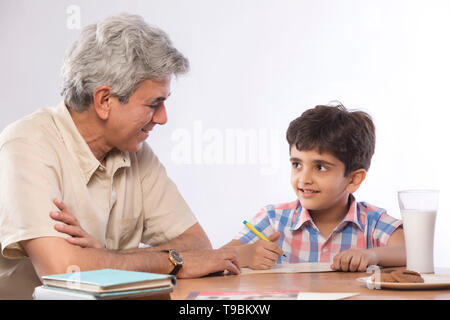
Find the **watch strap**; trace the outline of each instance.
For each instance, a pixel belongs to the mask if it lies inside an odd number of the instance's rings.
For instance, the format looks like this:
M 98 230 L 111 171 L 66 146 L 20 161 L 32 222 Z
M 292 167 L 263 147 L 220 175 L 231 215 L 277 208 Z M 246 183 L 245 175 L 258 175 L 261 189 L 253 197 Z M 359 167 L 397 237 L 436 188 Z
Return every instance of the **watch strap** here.
M 169 274 L 172 275 L 176 275 L 178 273 L 182 266 L 181 264 L 176 264 L 178 265 L 175 265 L 173 269 Z

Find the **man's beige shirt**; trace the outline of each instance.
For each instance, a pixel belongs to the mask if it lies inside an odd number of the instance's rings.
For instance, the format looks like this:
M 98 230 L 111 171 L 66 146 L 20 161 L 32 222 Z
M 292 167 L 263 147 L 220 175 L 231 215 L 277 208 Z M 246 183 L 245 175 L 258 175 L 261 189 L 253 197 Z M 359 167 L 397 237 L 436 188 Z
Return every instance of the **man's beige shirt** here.
M 51 200 L 55 198 L 62 200 L 74 214 L 84 229 L 110 249 L 122 249 L 137 248 L 140 243 L 156 245 L 166 242 L 180 235 L 197 221 L 175 185 L 167 176 L 165 169 L 148 145 L 144 143 L 142 148 L 136 153 L 121 152 L 115 149 L 109 153 L 104 166 L 96 159 L 76 127 L 65 105 L 61 103 L 55 108 L 44 108 L 8 126 L 0 135 L 0 299 L 30 299 L 34 288 L 41 284 L 26 253 L 20 245 L 19 241 L 41 237 L 69 237 L 53 229 L 56 222 L 49 217 L 50 212 L 58 210 Z

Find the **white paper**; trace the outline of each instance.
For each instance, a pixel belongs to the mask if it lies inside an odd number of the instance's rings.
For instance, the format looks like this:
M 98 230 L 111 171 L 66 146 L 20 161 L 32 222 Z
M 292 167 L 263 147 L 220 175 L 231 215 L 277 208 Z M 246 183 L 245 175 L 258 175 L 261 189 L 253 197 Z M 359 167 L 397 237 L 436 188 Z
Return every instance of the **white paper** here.
M 297 298 L 297 300 L 338 300 L 347 298 L 355 296 L 359 294 L 360 293 L 350 293 L 334 292 L 330 293 L 316 292 L 299 292 Z
M 311 263 L 306 263 L 281 264 L 275 264 L 271 269 L 265 270 L 255 270 L 248 268 L 241 268 L 241 274 L 245 274 L 276 273 L 299 273 L 322 272 L 332 272 L 331 266 L 331 262 L 319 263 Z

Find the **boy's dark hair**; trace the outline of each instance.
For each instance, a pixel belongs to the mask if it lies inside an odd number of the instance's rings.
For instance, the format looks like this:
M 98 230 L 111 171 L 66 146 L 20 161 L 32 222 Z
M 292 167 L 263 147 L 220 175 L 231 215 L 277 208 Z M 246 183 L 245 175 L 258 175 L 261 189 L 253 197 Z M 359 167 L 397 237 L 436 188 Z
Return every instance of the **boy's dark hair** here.
M 368 171 L 375 147 L 375 128 L 370 115 L 362 111 L 349 111 L 342 105 L 335 106 L 319 105 L 314 108 L 307 110 L 299 117 L 291 122 L 286 135 L 290 148 L 295 145 L 298 150 L 310 150 L 317 149 L 319 153 L 327 152 L 333 155 L 345 164 L 345 170 L 344 177 L 353 171 L 362 168 Z

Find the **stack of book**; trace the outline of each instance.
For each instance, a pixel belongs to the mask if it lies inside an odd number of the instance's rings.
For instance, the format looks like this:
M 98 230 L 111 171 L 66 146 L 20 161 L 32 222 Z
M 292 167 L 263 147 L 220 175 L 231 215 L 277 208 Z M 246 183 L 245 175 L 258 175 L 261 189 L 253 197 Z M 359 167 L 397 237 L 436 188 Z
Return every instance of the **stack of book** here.
M 70 273 L 51 275 L 42 277 L 43 281 L 43 285 L 35 288 L 33 295 L 34 300 L 99 300 L 122 299 L 170 299 L 170 294 L 177 283 L 176 277 L 170 275 L 111 269 L 102 269 L 98 270 Z

